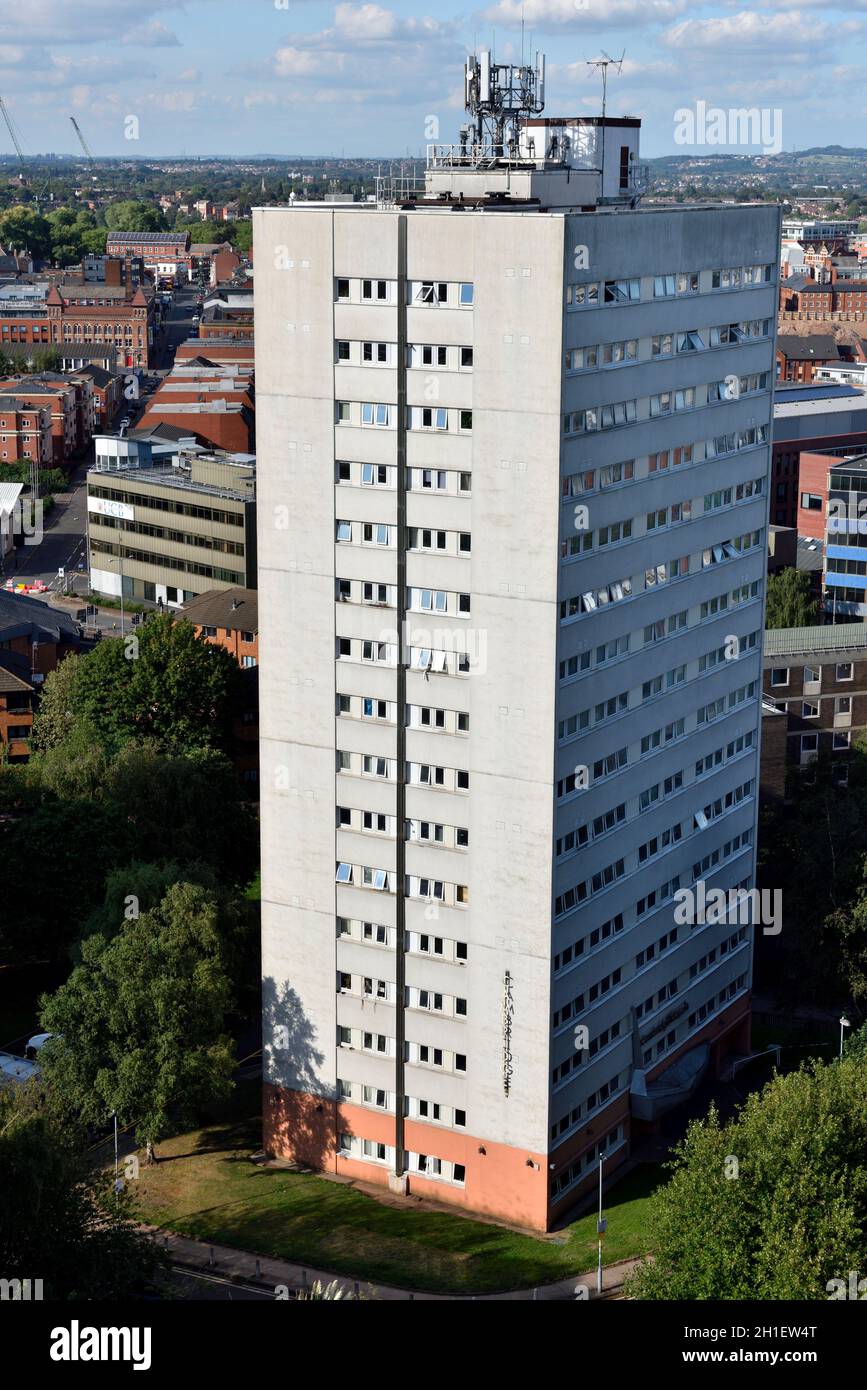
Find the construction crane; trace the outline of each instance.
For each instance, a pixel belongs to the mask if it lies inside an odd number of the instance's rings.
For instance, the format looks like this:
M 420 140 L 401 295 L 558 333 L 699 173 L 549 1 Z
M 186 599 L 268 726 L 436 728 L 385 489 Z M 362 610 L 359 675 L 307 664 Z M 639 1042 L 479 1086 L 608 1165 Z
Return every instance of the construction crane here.
M 72 124 L 85 155 L 88 160 L 92 169 L 94 163 L 94 157 L 89 147 L 86 142 L 81 130 L 74 116 L 70 116 L 70 120 Z
M 11 139 L 19 160 L 20 168 L 20 177 L 23 182 L 25 164 L 23 151 L 14 124 L 7 108 L 1 96 L 0 98 L 0 108 Z

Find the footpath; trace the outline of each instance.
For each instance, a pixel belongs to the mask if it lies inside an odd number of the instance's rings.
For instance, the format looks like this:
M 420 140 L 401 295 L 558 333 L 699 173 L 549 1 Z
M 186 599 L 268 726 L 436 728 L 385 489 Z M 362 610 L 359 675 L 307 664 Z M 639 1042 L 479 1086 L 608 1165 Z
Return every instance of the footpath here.
M 167 1251 L 174 1267 L 184 1272 L 216 1276 L 276 1297 L 278 1291 L 289 1290 L 281 1296 L 291 1298 L 296 1291 L 308 1289 L 318 1281 L 324 1286 L 335 1281 L 351 1293 L 359 1293 L 383 1301 L 571 1301 L 597 1298 L 595 1269 L 541 1287 L 494 1294 L 437 1294 L 357 1281 L 333 1272 L 276 1259 L 221 1245 L 213 1245 L 145 1224 L 142 1229 Z M 638 1261 L 631 1259 L 603 1267 L 603 1299 L 620 1297 L 624 1279 Z

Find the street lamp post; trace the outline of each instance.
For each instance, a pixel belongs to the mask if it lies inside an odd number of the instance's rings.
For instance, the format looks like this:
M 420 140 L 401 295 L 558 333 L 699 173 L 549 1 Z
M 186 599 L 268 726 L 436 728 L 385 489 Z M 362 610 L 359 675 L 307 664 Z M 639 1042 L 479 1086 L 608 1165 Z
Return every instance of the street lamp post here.
M 840 1024 L 840 1035 L 839 1056 L 841 1060 L 843 1056 L 844 1038 L 844 1030 L 851 1027 L 851 1023 L 845 1015 L 841 1015 L 839 1022 Z
M 603 1237 L 607 1227 L 607 1222 L 602 1215 L 602 1190 L 604 1157 L 600 1154 L 599 1163 L 599 1200 L 597 1226 L 598 1246 L 597 1287 L 597 1296 L 602 1294 L 602 1282 L 603 1264 L 602 1259 Z

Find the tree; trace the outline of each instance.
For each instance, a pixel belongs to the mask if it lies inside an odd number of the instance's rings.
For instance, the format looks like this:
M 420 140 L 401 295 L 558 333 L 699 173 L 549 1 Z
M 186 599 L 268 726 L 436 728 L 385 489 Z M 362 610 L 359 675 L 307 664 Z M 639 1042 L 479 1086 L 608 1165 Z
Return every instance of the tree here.
M 117 1195 L 111 1191 L 111 1180 L 94 1168 L 90 1157 L 75 1143 L 75 1131 L 53 1119 L 36 1088 L 0 1089 L 0 1266 L 4 1278 L 42 1278 L 44 1297 L 56 1300 L 126 1300 L 156 1287 L 168 1261 L 153 1242 L 142 1236 L 134 1226 L 135 1210 L 129 1190 Z
M 233 1005 L 232 963 L 237 954 L 238 921 L 214 893 L 196 884 L 178 883 L 169 889 L 159 906 L 126 923 L 111 940 L 96 935 L 82 942 L 82 962 L 54 995 L 40 1000 L 41 1027 L 58 1035 L 43 1051 L 43 1079 L 61 1110 L 78 1116 L 86 1123 L 100 1125 L 114 1111 L 123 1125 L 134 1125 L 138 1142 L 153 1145 L 176 1125 L 193 1122 L 197 1105 L 228 1095 L 235 1064 L 232 1043 L 224 1028 Z
M 173 757 L 162 756 L 154 744 L 127 744 L 119 750 L 106 775 L 104 795 L 136 844 L 136 857 L 153 862 L 176 859 L 184 863 L 206 863 L 224 883 L 247 883 L 254 872 L 258 855 L 258 833 L 254 814 L 243 798 L 235 771 L 225 754 L 212 750 L 192 750 Z
M 107 875 L 103 902 L 88 918 L 82 929 L 82 939 L 97 935 L 109 940 L 122 929 L 124 922 L 158 907 L 171 887 L 180 882 L 195 883 L 214 892 L 217 892 L 217 879 L 212 869 L 203 864 L 182 864 L 175 860 L 162 863 L 142 862 L 137 860 L 123 867 L 111 869 Z
M 189 228 L 192 243 L 224 243 L 229 241 L 232 224 L 223 222 L 217 223 L 199 221 L 191 224 Z
M 77 717 L 76 688 L 82 657 L 72 652 L 46 677 L 42 690 L 38 710 L 34 719 L 32 741 L 34 749 L 45 750 L 63 744 L 71 733 Z
M 55 747 L 64 727 L 69 727 L 85 719 L 105 746 L 114 751 L 129 740 L 153 739 L 160 750 L 172 753 L 192 748 L 228 747 L 232 704 L 241 672 L 227 651 L 198 638 L 190 622 L 165 614 L 153 618 L 124 640 L 105 641 L 79 661 L 73 671 L 57 678 L 61 689 L 55 697 L 54 672 L 46 681 L 47 718 L 38 717 L 34 737 L 40 749 Z
M 768 577 L 767 591 L 766 629 L 775 629 L 818 625 L 818 603 L 810 594 L 810 580 L 807 573 L 788 567 Z
M 238 253 L 244 255 L 250 252 L 252 245 L 252 219 L 238 221 L 233 224 L 234 229 L 233 244 Z
M 0 214 L 0 243 L 8 249 L 27 250 L 36 258 L 41 260 L 49 257 L 51 250 L 50 224 L 44 216 L 35 210 L 19 206 L 15 206 Z
M 830 1065 L 818 1063 L 786 1076 L 777 1076 L 760 1092 L 750 1096 L 734 1121 L 722 1126 L 714 1108 L 704 1121 L 693 1121 L 672 1163 L 672 1180 L 650 1198 L 649 1230 L 652 1259 L 641 1264 L 627 1284 L 628 1296 L 653 1300 L 786 1299 L 827 1298 L 831 1281 L 864 1267 L 867 1209 L 867 1069 L 862 1056 L 855 1055 Z
M 159 207 L 135 200 L 122 200 L 107 207 L 105 215 L 107 228 L 111 232 L 141 232 L 167 230 L 165 220 Z

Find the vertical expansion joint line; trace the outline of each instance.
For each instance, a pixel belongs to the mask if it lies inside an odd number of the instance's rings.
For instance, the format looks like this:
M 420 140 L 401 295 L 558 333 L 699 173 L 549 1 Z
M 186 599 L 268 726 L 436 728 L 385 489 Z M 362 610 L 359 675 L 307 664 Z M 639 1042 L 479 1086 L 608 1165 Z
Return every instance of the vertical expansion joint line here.
M 395 965 L 396 1016 L 395 1063 L 395 1175 L 400 1178 L 405 1170 L 404 1132 L 406 1031 L 405 1026 L 406 841 L 405 835 L 406 787 L 406 647 L 407 619 L 406 553 L 407 549 L 406 500 L 407 322 L 407 222 L 405 214 L 397 214 L 397 406 L 396 458 L 397 584 L 396 600 L 398 632 L 396 671 L 397 716 L 396 721 L 396 896 Z

